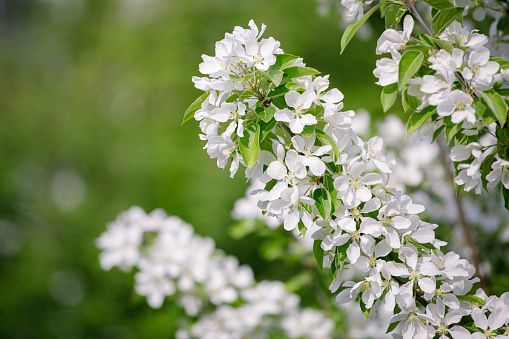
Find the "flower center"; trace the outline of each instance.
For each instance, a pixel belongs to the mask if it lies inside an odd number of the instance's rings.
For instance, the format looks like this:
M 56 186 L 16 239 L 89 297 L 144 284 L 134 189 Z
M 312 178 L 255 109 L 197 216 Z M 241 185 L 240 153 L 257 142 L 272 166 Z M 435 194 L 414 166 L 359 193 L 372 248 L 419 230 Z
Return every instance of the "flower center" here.
M 456 102 L 455 105 L 456 110 L 461 110 L 461 111 L 465 110 L 465 104 L 461 102 Z
M 360 181 L 356 178 L 351 178 L 350 181 L 350 186 L 355 189 L 359 189 L 361 185 Z
M 409 279 L 412 280 L 413 280 L 417 279 L 421 277 L 421 275 L 420 275 L 418 270 L 411 270 L 410 273 Z

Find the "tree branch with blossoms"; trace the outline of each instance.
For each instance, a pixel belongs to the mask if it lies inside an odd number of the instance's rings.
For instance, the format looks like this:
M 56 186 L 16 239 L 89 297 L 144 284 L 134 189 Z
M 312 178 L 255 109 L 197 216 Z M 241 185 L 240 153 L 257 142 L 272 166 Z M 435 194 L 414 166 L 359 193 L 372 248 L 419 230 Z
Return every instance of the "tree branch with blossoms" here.
M 394 313 L 389 331 L 407 338 L 432 338 L 436 335 L 464 338 L 480 335 L 491 337 L 502 333 L 499 328 L 508 321 L 508 313 L 505 298 L 487 297 L 481 292 L 469 294 L 475 282 L 473 266 L 453 252 L 443 253 L 441 249 L 445 243 L 435 238 L 435 225 L 424 222 L 417 216 L 425 207 L 413 203 L 410 197 L 387 186 L 387 177 L 395 160 L 382 154 L 383 139 L 375 137 L 365 142 L 350 129 L 354 111 L 343 111 L 342 94 L 338 89 L 329 89 L 328 76 L 320 76 L 317 70 L 305 66 L 302 60 L 281 50 L 279 43 L 272 38 L 261 39 L 262 30 L 251 21 L 248 29 L 237 27 L 216 45 L 216 56 L 204 56 L 199 70 L 209 77 L 193 78 L 196 87 L 206 92 L 185 114 L 184 122 L 194 117 L 199 123 L 209 156 L 216 159 L 219 167 L 224 168 L 229 164 L 232 177 L 243 164 L 247 178 L 257 178 L 266 186 L 252 192 L 263 212 L 281 222 L 286 230 L 299 229 L 303 234 L 314 225 L 320 228 L 312 234 L 315 241 L 314 252 L 319 264 L 330 268 L 334 280 L 330 287 L 339 303 L 357 299 L 366 317 L 375 317 L 378 311 L 384 309 Z M 391 107 L 401 91 L 405 109 L 413 112 L 408 125 L 409 134 L 438 120 L 448 139 L 457 143 L 450 155 L 458 163 L 470 158 L 478 159 L 489 147 L 472 145 L 471 141 L 479 135 L 470 132 L 461 137 L 459 123 L 474 123 L 477 106 L 483 111 L 484 122 L 506 123 L 499 111 L 508 109 L 496 90 L 491 90 L 486 80 L 498 73 L 500 61 L 485 61 L 486 51 L 482 49 L 467 50 L 481 37 L 468 35 L 466 43 L 456 31 L 464 28 L 454 22 L 463 12 L 453 6 L 439 9 L 431 28 L 439 37 L 422 35 L 411 37 L 413 22 L 409 16 L 405 17 L 404 32 L 388 29 L 382 36 L 377 47 L 377 53 L 390 52 L 393 58 L 379 61 L 375 73 L 383 87 L 382 101 L 385 111 Z M 474 174 L 472 164 L 459 164 L 455 182 L 469 190 L 477 187 L 480 177 Z M 465 94 L 456 83 L 456 72 L 460 72 L 474 92 Z M 344 42 L 348 42 L 362 23 L 374 13 L 373 9 L 349 30 Z M 363 272 L 363 277 L 357 281 L 342 281 L 349 269 Z M 484 181 L 496 182 L 496 167 Z M 270 101 L 262 100 L 255 93 L 265 90 Z M 397 24 L 404 15 L 395 15 L 392 24 Z M 255 89 L 249 79 L 254 77 L 259 78 Z M 231 69 L 244 69 L 241 77 Z M 278 129 L 279 124 L 288 124 L 289 134 L 286 128 Z M 386 16 L 390 6 L 402 6 L 397 2 L 385 8 Z M 368 165 L 376 168 L 374 172 L 365 171 Z M 397 51 L 407 49 L 403 56 Z

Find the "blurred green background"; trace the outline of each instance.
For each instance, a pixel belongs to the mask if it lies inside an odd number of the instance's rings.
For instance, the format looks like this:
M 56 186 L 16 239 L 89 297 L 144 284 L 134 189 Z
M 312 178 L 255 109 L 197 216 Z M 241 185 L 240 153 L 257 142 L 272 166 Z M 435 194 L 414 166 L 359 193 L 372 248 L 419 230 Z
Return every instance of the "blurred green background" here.
M 363 107 L 376 114 L 380 112 L 379 89 L 372 74 L 375 64 L 375 40 L 353 41 L 345 55 L 339 57 L 339 16 L 333 11 L 323 17 L 316 14 L 317 4 L 311 0 L 208 1 L 134 0 L 103 1 L 67 0 L 1 0 L 0 8 L 0 338 L 172 338 L 179 312 L 170 304 L 155 312 L 132 293 L 132 278 L 116 270 L 104 272 L 100 269 L 94 241 L 117 214 L 133 205 L 138 205 L 149 211 L 159 206 L 194 225 L 197 233 L 212 236 L 219 247 L 254 267 L 257 278 L 284 279 L 285 271 L 261 260 L 258 248 L 261 240 L 253 237 L 235 241 L 228 237 L 228 228 L 232 223 L 230 214 L 234 201 L 244 195 L 247 185 L 241 173 L 233 180 L 208 157 L 198 136 L 199 128 L 194 121 L 181 126 L 184 110 L 201 92 L 194 88 L 191 77 L 197 74 L 202 54 L 214 55 L 214 43 L 237 25 L 246 27 L 249 19 L 268 25 L 265 37 L 274 36 L 286 52 L 304 57 L 307 64 L 331 75 L 331 83 L 345 94 L 345 104 L 348 109 Z

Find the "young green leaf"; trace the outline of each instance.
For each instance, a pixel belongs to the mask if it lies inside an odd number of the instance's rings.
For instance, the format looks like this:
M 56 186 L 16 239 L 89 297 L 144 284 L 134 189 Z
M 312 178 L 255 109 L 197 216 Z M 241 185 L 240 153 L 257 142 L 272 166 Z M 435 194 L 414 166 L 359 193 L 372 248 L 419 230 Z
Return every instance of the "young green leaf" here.
M 315 201 L 315 205 L 318 211 L 324 220 L 326 220 L 330 218 L 331 214 L 331 198 L 329 193 L 326 189 L 322 188 L 317 188 L 313 193 L 313 198 Z
M 260 117 L 264 122 L 268 123 L 273 117 L 276 111 L 276 108 L 272 106 L 268 107 L 259 111 L 257 109 L 257 112 Z
M 424 56 L 421 52 L 415 51 L 406 51 L 403 55 L 400 61 L 399 66 L 399 77 L 398 88 L 401 90 L 408 82 L 417 72 L 420 68 L 424 60 Z
M 494 61 L 500 64 L 500 69 L 508 69 L 509 67 L 509 61 L 499 57 L 490 57 L 490 61 Z
M 332 155 L 333 161 L 334 162 L 336 162 L 339 157 L 339 152 L 337 144 L 334 141 L 331 137 L 324 132 L 316 128 L 315 132 L 317 137 L 323 145 L 331 145 L 332 148 L 330 152 L 332 152 L 331 157 Z
M 257 124 L 250 126 L 244 130 L 244 136 L 239 139 L 239 146 L 240 152 L 245 163 L 247 168 L 251 169 L 257 161 L 260 148 L 259 144 L 260 142 L 260 126 Z
M 388 28 L 394 29 L 401 20 L 402 16 L 408 11 L 408 8 L 400 5 L 393 4 L 388 6 L 387 7 L 384 12 L 385 18 L 385 25 L 386 29 L 390 29 Z
M 453 22 L 457 20 L 461 21 L 464 8 L 456 7 L 446 8 L 441 10 L 433 17 L 432 22 L 432 31 L 435 36 L 437 36 L 441 33 Z
M 381 94 L 381 101 L 384 113 L 385 113 L 393 106 L 396 101 L 397 96 L 398 92 L 398 87 L 396 83 L 383 87 Z
M 504 126 L 507 120 L 508 108 L 502 97 L 497 93 L 493 91 L 486 91 L 482 92 L 479 92 L 479 94 L 486 104 L 491 110 L 495 115 L 500 123 L 501 126 Z
M 316 75 L 322 73 L 317 70 L 313 68 L 309 67 L 299 67 L 295 66 L 297 67 L 291 67 L 287 68 L 283 71 L 288 77 L 289 78 L 295 78 L 304 76 L 309 75 Z
M 348 44 L 355 35 L 356 33 L 360 28 L 367 20 L 381 5 L 380 3 L 369 10 L 361 19 L 356 22 L 349 25 L 346 29 L 342 36 L 341 41 L 341 47 L 340 54 L 342 54 Z
M 425 124 L 430 117 L 435 113 L 436 113 L 436 107 L 432 106 L 428 106 L 420 112 L 416 112 L 412 115 L 408 121 L 407 128 L 407 135 L 408 137 L 418 130 L 421 126 Z
M 207 91 L 200 96 L 189 106 L 185 112 L 182 124 L 183 124 L 192 118 L 193 118 L 196 111 L 201 108 L 202 103 L 206 100 L 209 94 Z
M 484 305 L 486 304 L 484 300 L 482 298 L 472 295 L 457 295 L 458 299 L 460 300 L 467 301 L 479 304 L 480 305 Z

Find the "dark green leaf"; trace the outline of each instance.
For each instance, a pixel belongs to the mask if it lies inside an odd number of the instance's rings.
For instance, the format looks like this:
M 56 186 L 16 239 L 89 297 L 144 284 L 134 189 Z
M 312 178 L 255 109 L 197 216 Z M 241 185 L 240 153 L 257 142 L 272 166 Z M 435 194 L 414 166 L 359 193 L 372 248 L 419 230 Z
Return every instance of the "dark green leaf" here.
M 415 51 L 406 51 L 403 55 L 400 61 L 399 66 L 399 77 L 398 88 L 401 90 L 408 82 L 417 72 L 421 66 L 424 60 L 424 56 L 421 52 Z
M 322 241 L 320 240 L 315 240 L 313 244 L 313 252 L 316 260 L 321 270 L 323 267 L 323 263 L 324 251 L 321 246 Z
M 509 190 L 504 187 L 502 187 L 502 191 L 504 199 L 504 205 L 507 210 L 509 210 Z
M 461 21 L 464 8 L 455 7 L 451 8 L 448 8 L 441 10 L 433 17 L 432 22 L 432 31 L 435 36 L 439 35 L 453 22 L 457 20 Z
M 436 139 L 445 128 L 445 125 L 443 125 L 437 129 L 433 134 L 432 142 L 434 142 Z
M 509 96 L 509 88 L 499 88 L 497 89 L 496 90 L 496 91 L 499 95 L 504 96 Z
M 185 112 L 182 124 L 183 124 L 192 118 L 193 118 L 196 111 L 201 108 L 202 103 L 206 100 L 209 94 L 207 91 L 200 96 L 189 106 Z
M 396 328 L 399 323 L 400 322 L 396 321 L 391 323 L 390 324 L 386 332 L 386 334 L 390 333 L 391 332 Z
M 274 128 L 276 126 L 277 122 L 277 121 L 273 119 L 268 122 L 266 122 L 261 120 L 257 123 L 260 127 L 260 144 Z
M 244 136 L 239 139 L 239 146 L 240 152 L 245 163 L 247 168 L 251 169 L 257 161 L 260 148 L 259 144 L 260 136 L 260 126 L 258 124 L 250 126 L 244 130 Z
M 341 41 L 341 49 L 340 54 L 342 54 L 348 44 L 355 35 L 356 33 L 360 28 L 367 20 L 380 6 L 380 3 L 369 10 L 361 19 L 356 22 L 349 25 L 346 29 L 342 36 Z
M 395 83 L 387 86 L 383 87 L 381 94 L 381 101 L 383 109 L 385 113 L 393 106 L 396 101 L 397 96 L 398 92 L 398 85 Z

